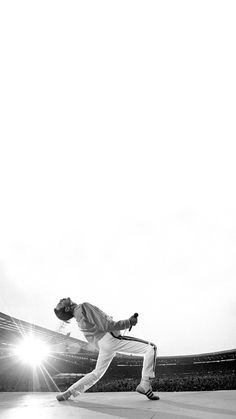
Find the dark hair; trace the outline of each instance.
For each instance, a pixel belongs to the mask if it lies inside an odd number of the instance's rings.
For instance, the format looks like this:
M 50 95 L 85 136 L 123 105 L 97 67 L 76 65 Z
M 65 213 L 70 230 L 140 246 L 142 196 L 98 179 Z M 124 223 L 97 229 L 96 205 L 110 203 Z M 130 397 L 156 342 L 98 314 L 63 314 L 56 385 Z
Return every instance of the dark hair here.
M 73 318 L 73 310 L 67 311 L 65 311 L 65 307 L 64 307 L 60 309 L 56 309 L 55 307 L 54 311 L 57 317 L 61 320 L 66 322 L 72 318 Z

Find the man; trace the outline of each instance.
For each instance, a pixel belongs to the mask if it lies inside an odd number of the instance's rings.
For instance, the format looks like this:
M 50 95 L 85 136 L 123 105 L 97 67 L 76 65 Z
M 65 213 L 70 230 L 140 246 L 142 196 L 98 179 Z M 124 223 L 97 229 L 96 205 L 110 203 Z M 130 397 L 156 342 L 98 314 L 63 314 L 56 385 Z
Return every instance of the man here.
M 115 354 L 120 352 L 144 355 L 144 360 L 143 365 L 141 383 L 137 386 L 136 391 L 147 396 L 151 400 L 158 400 L 160 397 L 153 395 L 150 379 L 155 377 L 156 347 L 153 343 L 148 342 L 133 337 L 121 336 L 120 331 L 131 327 L 137 325 L 137 317 L 133 315 L 128 319 L 116 322 L 109 316 L 95 306 L 89 303 L 76 304 L 69 297 L 61 299 L 54 310 L 57 317 L 67 323 L 73 316 L 76 320 L 79 328 L 83 333 L 88 342 L 92 343 L 99 351 L 99 353 L 95 369 L 86 375 L 71 386 L 64 392 L 57 395 L 57 400 L 62 401 L 67 400 L 72 395 L 75 397 L 89 389 L 92 386 L 103 376 L 110 364 Z

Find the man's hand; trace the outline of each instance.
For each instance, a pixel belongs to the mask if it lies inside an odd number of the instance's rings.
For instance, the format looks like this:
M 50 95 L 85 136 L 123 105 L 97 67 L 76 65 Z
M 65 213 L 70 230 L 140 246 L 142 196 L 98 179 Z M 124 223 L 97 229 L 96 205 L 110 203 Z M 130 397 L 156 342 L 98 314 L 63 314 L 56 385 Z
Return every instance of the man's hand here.
M 130 324 L 129 332 L 132 328 L 133 325 L 134 327 L 137 323 L 138 319 L 138 313 L 135 313 L 134 315 L 129 318 Z

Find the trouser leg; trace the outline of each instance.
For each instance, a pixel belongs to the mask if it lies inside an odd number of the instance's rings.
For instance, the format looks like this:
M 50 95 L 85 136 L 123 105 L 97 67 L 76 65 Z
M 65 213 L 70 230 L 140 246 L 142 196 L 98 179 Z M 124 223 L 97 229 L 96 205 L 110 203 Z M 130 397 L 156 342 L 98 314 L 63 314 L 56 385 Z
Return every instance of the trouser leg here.
M 142 377 L 143 379 L 154 378 L 155 376 L 156 357 L 157 349 L 155 345 L 153 344 L 149 344 L 149 346 L 144 355 L 143 367 L 142 372 Z
M 131 337 L 125 337 L 118 339 L 114 337 L 112 338 L 117 340 L 116 350 L 117 352 L 138 354 L 144 356 L 143 366 L 142 371 L 142 379 L 147 380 L 155 377 L 155 372 L 156 358 L 157 348 L 155 344 L 135 338 Z
M 99 342 L 100 351 L 98 357 L 95 369 L 90 373 L 86 375 L 67 389 L 75 396 L 84 392 L 94 385 L 105 373 L 116 353 L 129 353 L 143 355 L 144 357 L 142 372 L 142 380 L 148 380 L 155 377 L 156 348 L 156 345 L 152 344 L 152 343 L 135 338 L 127 337 L 116 338 L 109 333 L 107 333 Z
M 101 349 L 99 353 L 95 369 L 91 372 L 87 374 L 81 379 L 79 380 L 71 386 L 70 385 L 69 389 L 73 396 L 77 396 L 79 394 L 84 392 L 94 385 L 104 374 L 109 366 L 115 354 L 112 352 Z

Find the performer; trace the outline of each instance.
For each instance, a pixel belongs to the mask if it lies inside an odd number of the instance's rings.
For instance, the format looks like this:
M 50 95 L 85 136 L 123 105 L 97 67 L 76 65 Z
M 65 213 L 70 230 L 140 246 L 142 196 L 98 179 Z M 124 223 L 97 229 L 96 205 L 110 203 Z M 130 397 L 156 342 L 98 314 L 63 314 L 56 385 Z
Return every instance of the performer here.
M 157 349 L 155 344 L 137 338 L 121 335 L 120 330 L 127 329 L 137 324 L 137 314 L 125 320 L 115 321 L 101 310 L 95 306 L 87 302 L 80 304 L 75 304 L 69 297 L 61 299 L 54 310 L 57 317 L 67 323 L 73 316 L 76 320 L 79 328 L 83 333 L 87 341 L 95 346 L 99 351 L 99 353 L 95 369 L 76 382 L 64 392 L 57 395 L 57 400 L 62 401 L 67 400 L 72 395 L 75 397 L 89 389 L 92 386 L 103 376 L 110 364 L 114 356 L 119 352 L 131 354 L 138 354 L 144 356 L 141 381 L 137 387 L 136 391 L 147 396 L 151 400 L 159 400 L 159 396 L 154 395 L 151 385 L 150 379 L 155 377 L 156 350 Z

